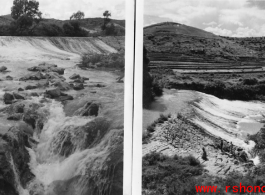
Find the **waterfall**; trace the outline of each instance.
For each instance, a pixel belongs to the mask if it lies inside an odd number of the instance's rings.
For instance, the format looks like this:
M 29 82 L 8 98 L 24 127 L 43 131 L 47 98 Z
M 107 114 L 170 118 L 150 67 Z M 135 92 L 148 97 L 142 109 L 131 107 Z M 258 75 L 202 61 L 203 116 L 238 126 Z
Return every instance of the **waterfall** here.
M 14 174 L 15 184 L 16 188 L 20 195 L 29 195 L 29 194 L 28 190 L 24 189 L 21 184 L 19 174 L 14 163 L 14 161 L 12 155 L 10 155 L 10 163 Z

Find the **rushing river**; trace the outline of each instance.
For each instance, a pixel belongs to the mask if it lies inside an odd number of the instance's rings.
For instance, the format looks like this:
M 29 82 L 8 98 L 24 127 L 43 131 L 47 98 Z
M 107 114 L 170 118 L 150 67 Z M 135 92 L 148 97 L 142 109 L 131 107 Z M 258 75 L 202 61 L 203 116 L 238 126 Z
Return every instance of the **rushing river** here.
M 21 186 L 19 175 L 12 158 L 10 162 L 13 166 L 13 170 L 15 177 L 15 185 L 20 195 L 82 195 L 94 193 L 97 194 L 113 194 L 113 181 L 120 183 L 114 187 L 118 189 L 120 195 L 122 188 L 122 174 L 119 173 L 123 165 L 123 96 L 124 88 L 123 83 L 117 83 L 116 79 L 118 76 L 111 72 L 92 70 L 82 70 L 76 67 L 76 64 L 80 62 L 80 54 L 85 53 L 112 53 L 118 51 L 108 43 L 112 41 L 117 45 L 120 44 L 124 47 L 122 43 L 123 38 L 118 38 L 111 40 L 111 38 L 48 38 L 18 37 L 0 37 L 0 66 L 6 66 L 8 71 L 0 74 L 0 109 L 7 107 L 3 102 L 3 96 L 5 92 L 12 92 L 31 84 L 35 84 L 38 81 L 19 81 L 20 78 L 31 73 L 26 69 L 44 62 L 59 65 L 57 66 L 65 69 L 64 73 L 65 81 L 70 82 L 69 77 L 75 73 L 83 77 L 89 77 L 84 89 L 79 91 L 71 90 L 64 92 L 70 95 L 75 99 L 64 103 L 53 100 L 43 101 L 43 96 L 37 97 L 32 97 L 27 100 L 43 106 L 37 112 L 45 118 L 43 129 L 39 132 L 34 131 L 33 137 L 36 143 L 36 147 L 26 148 L 30 155 L 30 160 L 29 164 L 31 172 L 35 175 L 34 179 L 30 181 L 26 188 Z M 100 105 L 99 116 L 79 116 L 74 112 L 82 107 L 89 102 L 96 102 Z M 0 133 L 4 134 L 13 126 L 19 125 L 17 121 L 8 120 L 4 113 L 0 112 Z M 46 90 L 42 88 L 38 88 L 33 90 L 27 90 L 18 93 L 26 93 L 35 92 L 42 94 Z M 6 80 L 7 75 L 13 77 L 13 80 Z M 96 83 L 104 87 L 95 87 Z M 118 177 L 117 172 L 121 175 Z
M 149 110 L 144 110 L 143 119 L 144 123 L 143 125 L 144 129 L 158 117 L 161 112 L 165 114 L 169 113 L 174 114 L 181 113 L 185 113 L 192 117 L 188 119 L 191 120 L 212 134 L 222 138 L 228 141 L 232 141 L 235 145 L 250 149 L 254 146 L 254 142 L 245 143 L 244 141 L 246 138 L 247 134 L 256 134 L 264 124 L 265 118 L 265 103 L 258 101 L 232 101 L 218 98 L 214 96 L 195 91 L 185 90 L 165 90 L 164 95 L 157 98 L 155 102 L 153 102 Z

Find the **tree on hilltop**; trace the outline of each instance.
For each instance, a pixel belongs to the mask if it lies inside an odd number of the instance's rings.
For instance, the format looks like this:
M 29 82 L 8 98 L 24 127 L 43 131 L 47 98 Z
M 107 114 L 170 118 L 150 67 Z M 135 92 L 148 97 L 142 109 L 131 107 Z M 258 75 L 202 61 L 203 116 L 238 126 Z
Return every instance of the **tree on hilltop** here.
M 35 0 L 15 0 L 13 1 L 13 5 L 11 8 L 11 14 L 12 18 L 16 21 L 12 24 L 12 28 L 16 31 L 21 31 L 25 30 L 31 32 L 32 32 L 42 19 L 42 14 L 39 10 L 39 2 Z
M 72 14 L 72 17 L 71 15 L 70 20 L 77 20 L 84 19 L 85 15 L 84 12 L 79 11 L 77 12 Z

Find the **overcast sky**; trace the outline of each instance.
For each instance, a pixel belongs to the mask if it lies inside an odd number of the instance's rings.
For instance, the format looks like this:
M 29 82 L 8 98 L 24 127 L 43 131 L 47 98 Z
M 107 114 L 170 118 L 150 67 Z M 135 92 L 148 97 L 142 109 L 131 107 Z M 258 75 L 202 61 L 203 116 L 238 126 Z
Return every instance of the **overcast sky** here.
M 69 19 L 71 15 L 79 10 L 84 12 L 86 17 L 103 17 L 102 13 L 106 10 L 110 11 L 113 19 L 125 19 L 125 0 L 37 0 L 40 4 L 39 9 L 45 15 L 43 16 L 59 19 Z M 10 14 L 12 5 L 14 0 L 0 0 L 0 15 Z
M 265 0 L 145 0 L 144 14 L 145 14 L 144 20 L 145 26 L 148 25 L 160 22 L 171 21 L 180 23 L 206 30 L 218 35 L 242 37 L 247 36 L 265 36 Z

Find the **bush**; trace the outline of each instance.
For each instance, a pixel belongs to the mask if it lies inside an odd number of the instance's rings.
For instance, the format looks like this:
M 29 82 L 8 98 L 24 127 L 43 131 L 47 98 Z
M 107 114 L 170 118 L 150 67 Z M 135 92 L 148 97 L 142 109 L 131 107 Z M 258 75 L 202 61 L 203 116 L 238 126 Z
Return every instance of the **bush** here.
M 78 21 L 71 21 L 70 23 L 66 23 L 63 25 L 63 29 L 66 36 L 73 37 L 84 37 L 88 36 L 88 32 L 84 30 L 80 27 L 80 25 Z
M 243 84 L 246 85 L 254 85 L 258 83 L 258 80 L 255 78 L 247 78 L 243 80 Z
M 92 54 L 86 54 L 82 56 L 82 61 L 81 63 L 83 67 L 93 67 L 90 65 L 97 65 L 97 67 L 102 67 L 115 68 L 124 69 L 125 64 L 124 53 L 113 53 L 106 55 L 100 54 L 96 54 L 90 55 Z
M 63 36 L 64 34 L 63 29 L 58 26 L 54 24 L 48 25 L 50 24 L 42 24 L 42 28 L 46 36 Z
M 202 174 L 203 170 L 202 166 L 197 161 L 193 156 L 183 157 L 179 156 L 169 157 L 164 155 L 156 152 L 153 152 L 143 157 L 143 162 L 142 183 L 143 189 L 148 190 L 152 192 L 152 194 L 174 194 L 180 195 L 184 194 L 187 195 L 192 194 L 196 194 L 195 186 L 197 182 L 194 176 L 199 176 Z

